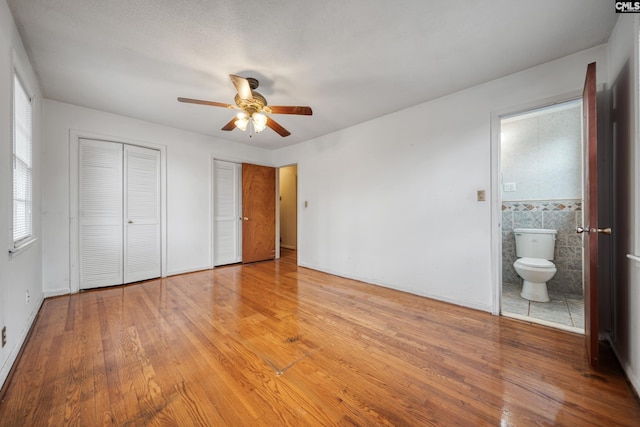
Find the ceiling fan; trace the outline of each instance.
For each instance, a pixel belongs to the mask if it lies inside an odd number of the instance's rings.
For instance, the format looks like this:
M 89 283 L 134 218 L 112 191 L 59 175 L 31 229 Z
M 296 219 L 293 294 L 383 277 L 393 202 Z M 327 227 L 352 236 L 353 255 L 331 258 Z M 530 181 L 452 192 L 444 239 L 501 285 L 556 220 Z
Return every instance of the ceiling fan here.
M 246 78 L 235 75 L 229 76 L 237 91 L 234 100 L 236 105 L 181 97 L 177 98 L 179 102 L 191 103 L 228 108 L 241 111 L 221 129 L 225 131 L 230 131 L 236 128 L 245 131 L 248 127 L 258 133 L 268 127 L 283 137 L 289 136 L 290 132 L 275 121 L 265 114 L 282 114 L 305 115 L 312 115 L 312 109 L 308 106 L 269 106 L 265 97 L 254 90 L 259 86 L 258 80 L 254 78 Z

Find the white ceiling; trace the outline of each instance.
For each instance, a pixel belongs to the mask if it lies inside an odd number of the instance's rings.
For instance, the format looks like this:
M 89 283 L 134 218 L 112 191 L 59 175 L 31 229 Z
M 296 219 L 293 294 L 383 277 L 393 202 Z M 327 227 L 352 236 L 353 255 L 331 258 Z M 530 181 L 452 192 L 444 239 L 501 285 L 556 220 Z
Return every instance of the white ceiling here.
M 7 0 L 46 98 L 92 108 L 271 149 L 298 143 L 607 42 L 617 18 L 611 1 L 596 0 L 261 0 Z M 314 116 L 276 115 L 272 117 L 293 134 L 285 139 L 269 129 L 250 139 L 248 132 L 219 130 L 233 117 L 233 111 L 222 108 L 178 103 L 178 96 L 232 103 L 236 92 L 227 75 L 234 74 L 260 79 L 259 90 L 271 105 L 310 105 Z

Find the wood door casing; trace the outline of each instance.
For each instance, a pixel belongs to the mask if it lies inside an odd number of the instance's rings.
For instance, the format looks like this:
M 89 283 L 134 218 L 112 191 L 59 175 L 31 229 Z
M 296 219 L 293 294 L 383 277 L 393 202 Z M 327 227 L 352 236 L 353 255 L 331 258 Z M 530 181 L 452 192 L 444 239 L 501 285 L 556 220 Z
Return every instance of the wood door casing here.
M 598 348 L 599 322 L 598 315 L 598 244 L 599 234 L 596 230 L 599 226 L 598 219 L 598 190 L 597 167 L 598 163 L 597 152 L 597 97 L 596 74 L 596 62 L 588 64 L 583 93 L 583 125 L 584 163 L 583 167 L 584 177 L 584 203 L 583 207 L 584 221 L 584 228 L 589 229 L 583 233 L 583 239 L 585 270 L 584 275 L 585 315 L 585 332 L 587 351 L 590 363 L 595 368 L 598 364 L 599 353 Z
M 248 263 L 266 260 L 275 258 L 276 208 L 276 181 L 275 168 L 243 163 L 242 168 L 242 263 Z

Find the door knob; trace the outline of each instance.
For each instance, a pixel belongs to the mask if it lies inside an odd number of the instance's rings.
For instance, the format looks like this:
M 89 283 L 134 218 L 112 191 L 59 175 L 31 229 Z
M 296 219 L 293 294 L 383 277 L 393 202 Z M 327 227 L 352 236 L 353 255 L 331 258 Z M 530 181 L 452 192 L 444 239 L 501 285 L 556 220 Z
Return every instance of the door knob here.
M 245 220 L 243 221 L 247 221 L 250 219 L 247 217 L 242 218 Z
M 131 220 L 128 221 L 129 224 L 133 224 L 133 221 Z
M 591 232 L 592 233 L 600 233 L 610 235 L 612 234 L 612 231 L 610 227 L 604 228 L 603 229 L 599 228 L 589 228 L 589 226 L 585 226 L 587 227 L 577 227 L 576 229 L 576 233 L 580 234 L 581 233 L 587 233 Z
M 603 229 L 597 228 L 597 229 L 595 228 L 591 229 L 591 232 L 595 232 L 604 234 L 611 235 L 612 233 L 612 231 L 610 227 L 608 227 Z

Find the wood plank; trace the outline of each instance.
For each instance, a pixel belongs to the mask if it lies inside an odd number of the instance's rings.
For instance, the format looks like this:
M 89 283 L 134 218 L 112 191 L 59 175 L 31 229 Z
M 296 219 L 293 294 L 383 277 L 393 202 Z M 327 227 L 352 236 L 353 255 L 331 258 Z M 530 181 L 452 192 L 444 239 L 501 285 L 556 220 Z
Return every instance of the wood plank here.
M 285 249 L 280 260 L 248 265 L 237 265 L 46 300 L 0 406 L 0 425 L 213 425 L 220 426 L 377 425 L 638 425 L 640 407 L 613 357 L 601 357 L 598 371 L 589 366 L 582 336 L 527 323 L 297 267 L 294 252 Z

